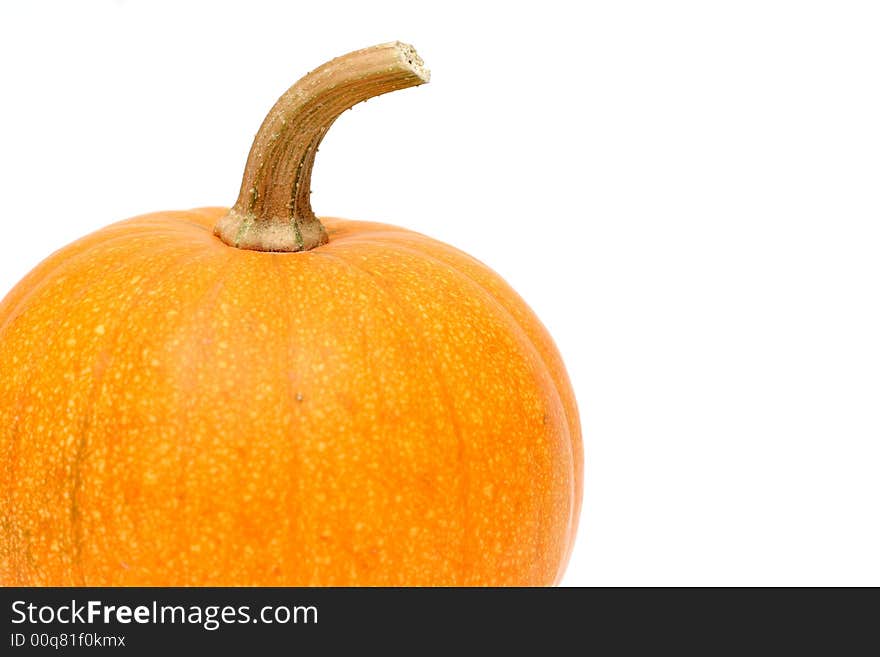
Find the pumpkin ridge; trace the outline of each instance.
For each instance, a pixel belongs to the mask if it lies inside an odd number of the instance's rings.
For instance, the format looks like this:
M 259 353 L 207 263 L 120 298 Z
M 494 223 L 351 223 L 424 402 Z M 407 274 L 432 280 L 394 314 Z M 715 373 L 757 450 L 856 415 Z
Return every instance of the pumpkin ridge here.
M 413 253 L 451 269 L 461 277 L 471 282 L 483 292 L 521 332 L 524 339 L 535 352 L 536 356 L 547 373 L 557 394 L 561 398 L 558 384 L 552 376 L 552 371 L 532 340 L 513 313 L 487 288 L 473 277 L 432 254 L 413 245 L 403 243 L 392 240 L 383 240 L 368 238 L 357 242 L 379 244 L 385 246 L 389 246 Z M 568 414 L 563 404 L 562 408 L 566 418 L 566 426 L 572 429 Z M 488 269 L 487 265 L 476 259 L 461 252 L 476 263 Z M 399 231 L 402 236 L 407 235 L 408 231 Z
M 126 236 L 114 236 L 113 238 L 92 244 L 72 258 L 59 262 L 57 267 L 47 269 L 45 278 L 28 294 L 18 303 L 20 305 L 31 299 L 32 295 L 43 290 L 59 276 L 59 270 L 70 267 L 95 255 L 89 251 L 96 248 L 100 248 L 111 242 L 123 240 Z M 20 423 L 14 423 L 6 448 L 7 454 L 6 458 L 9 485 L 4 503 L 4 516 L 12 507 L 14 474 L 20 435 Z M 24 404 L 25 392 L 31 387 L 33 379 L 41 372 L 33 363 L 28 363 L 30 374 L 22 381 L 16 398 L 14 415 L 19 415 Z M 76 289 L 76 293 L 68 298 L 66 305 L 74 304 L 84 297 L 94 284 L 94 280 L 83 280 Z M 67 316 L 59 314 L 51 322 L 45 336 L 49 338 L 46 342 L 53 342 L 61 332 L 63 321 Z M 125 261 L 120 261 L 103 272 L 104 276 L 114 275 L 132 263 Z M 177 247 L 177 243 L 168 243 L 168 247 Z M 5 325 L 0 328 L 0 337 L 6 326 Z M 180 258 L 192 257 L 190 253 Z M 23 581 L 19 572 L 19 581 Z M 92 235 L 99 234 L 100 230 Z
M 359 240 L 359 243 L 370 243 L 393 248 L 416 255 L 451 270 L 453 274 L 475 286 L 486 298 L 490 299 L 493 305 L 517 330 L 522 341 L 535 358 L 551 386 L 556 400 L 563 415 L 567 432 L 565 443 L 568 449 L 571 474 L 571 492 L 569 506 L 569 519 L 565 555 L 570 553 L 574 539 L 574 516 L 577 505 L 576 494 L 576 473 L 574 447 L 572 437 L 573 430 L 558 384 L 552 374 L 551 370 L 535 344 L 517 319 L 492 292 L 471 276 L 449 263 L 424 250 L 392 240 L 370 239 Z M 566 568 L 566 559 L 562 558 L 556 578 L 557 582 Z M 489 267 L 470 256 L 466 256 L 484 267 Z M 408 231 L 399 231 L 405 235 Z
M 552 370 L 537 347 L 511 310 L 489 289 L 471 276 L 455 267 L 457 273 L 470 279 L 491 298 L 521 331 L 525 339 L 535 351 L 537 357 L 546 369 L 560 403 L 569 433 L 568 442 L 571 459 L 573 489 L 570 509 L 569 536 L 565 558 L 561 561 L 556 579 L 557 583 L 564 573 L 576 538 L 579 508 L 582 502 L 578 497 L 577 462 L 574 443 L 577 436 L 577 442 L 582 443 L 577 415 L 577 403 L 572 390 L 572 398 L 574 418 L 570 415 L 562 396 L 560 385 L 570 385 L 567 379 L 567 372 L 562 371 L 563 379 L 556 381 Z M 441 243 L 444 248 L 450 249 L 450 255 L 458 255 L 492 271 L 485 263 L 453 246 Z M 441 263 L 450 264 L 419 247 L 427 247 L 427 244 L 412 244 L 413 250 Z M 544 332 L 552 347 L 558 351 L 550 333 L 538 317 L 532 312 L 533 318 Z M 510 288 L 523 305 L 530 310 L 527 303 L 514 290 Z M 398 236 L 408 238 L 409 231 L 396 231 Z M 392 239 L 391 244 L 400 245 L 397 241 Z M 564 366 L 559 355 L 560 366 Z
M 80 586 L 87 586 L 82 570 L 82 556 L 83 542 L 81 517 L 74 520 L 74 511 L 80 491 L 82 474 L 81 469 L 86 459 L 82 454 L 88 440 L 88 427 L 92 425 L 98 402 L 102 391 L 101 387 L 106 377 L 118 355 L 118 348 L 122 337 L 122 331 L 114 330 L 114 325 L 107 321 L 107 333 L 115 336 L 107 349 L 109 356 L 103 368 L 94 375 L 81 422 L 80 438 L 77 443 L 77 449 L 73 460 L 79 467 L 74 468 L 75 475 L 71 493 L 72 534 L 74 538 L 75 560 L 79 570 Z M 143 289 L 147 290 L 155 283 L 167 277 L 168 273 L 182 264 L 196 266 L 203 261 L 210 259 L 214 255 L 206 251 L 195 254 L 187 253 L 175 257 L 159 270 L 154 270 L 151 276 L 144 281 Z M 144 297 L 138 296 L 131 299 L 131 303 L 117 309 L 116 319 L 133 316 L 142 305 Z M 221 276 L 227 272 L 223 269 Z
M 193 316 L 198 316 L 199 312 L 215 304 L 226 286 L 233 273 L 233 267 L 227 264 L 219 273 L 200 300 L 192 308 Z M 188 468 L 181 468 L 178 485 L 180 490 L 184 491 L 186 500 L 191 500 L 189 483 L 187 478 Z M 189 455 L 191 460 L 192 443 L 191 432 L 187 432 L 179 444 L 179 448 L 185 455 Z M 206 347 L 201 342 L 199 349 L 203 356 L 202 360 L 205 360 Z M 191 585 L 188 579 L 190 575 L 188 571 L 184 571 L 184 581 Z M 188 411 L 197 405 L 194 399 L 190 399 L 191 405 L 187 406 Z M 193 361 L 191 375 L 195 369 L 195 361 Z M 185 535 L 190 535 L 184 527 Z
M 456 457 L 461 475 L 462 487 L 462 540 L 460 562 L 462 568 L 459 577 L 465 580 L 464 568 L 468 565 L 467 553 L 470 522 L 469 515 L 470 474 L 465 457 L 465 442 L 454 406 L 451 400 L 446 382 L 434 360 L 430 358 L 426 358 L 431 364 L 431 369 L 438 384 L 437 388 L 440 392 L 441 402 L 446 409 L 457 445 L 457 452 Z M 325 250 L 313 250 L 315 254 L 331 258 L 340 262 L 368 278 L 376 289 L 393 302 L 403 315 L 411 318 L 415 315 L 397 296 L 382 283 L 380 278 L 366 269 L 337 254 L 331 253 Z M 422 344 L 430 347 L 428 341 L 421 337 Z M 427 354 L 433 353 L 433 349 L 429 348 L 425 350 Z M 421 324 L 415 320 L 414 325 Z
M 10 513 L 13 508 L 16 457 L 20 434 L 20 423 L 14 423 L 6 448 L 7 453 L 6 464 L 8 485 L 3 505 L 3 516 L 9 515 L 9 524 L 13 522 L 14 513 Z M 39 372 L 32 361 L 27 364 L 28 374 L 20 386 L 16 396 L 14 417 L 20 415 L 25 396 L 23 392 L 30 388 L 33 380 Z M 46 342 L 53 342 L 62 330 L 63 316 L 59 315 L 51 321 L 51 339 Z M 87 292 L 89 288 L 89 282 L 83 282 L 74 296 L 74 301 L 81 299 Z M 28 581 L 19 570 L 17 574 L 19 583 L 24 583 Z M 10 536 L 15 535 L 11 531 Z
M 291 320 L 295 314 L 296 305 L 290 301 L 296 298 L 296 287 L 292 284 L 289 269 L 282 266 L 282 259 L 273 256 L 268 258 L 272 263 L 274 280 L 279 282 L 279 288 L 282 292 L 276 301 L 279 305 L 279 309 L 283 307 L 282 313 L 285 319 L 285 326 L 288 331 L 288 335 L 293 335 L 292 324 Z M 303 525 L 303 515 L 300 511 L 296 516 L 295 522 L 290 524 L 296 528 L 293 533 L 295 546 L 303 543 L 302 538 L 305 533 Z M 289 391 L 289 397 L 295 399 L 299 391 L 290 376 L 285 373 L 283 377 L 285 384 L 285 389 Z M 301 453 L 298 448 L 296 462 L 295 479 L 299 482 L 303 470 Z M 291 346 L 294 340 L 288 339 L 285 345 L 284 353 L 279 355 L 278 361 L 291 359 Z M 284 370 L 288 369 L 286 364 Z
M 393 239 L 385 240 L 373 238 L 357 239 L 358 242 L 369 243 L 386 246 L 390 245 L 396 248 L 416 254 L 449 268 L 478 287 L 503 311 L 524 335 L 525 340 L 534 348 L 541 363 L 551 373 L 550 368 L 518 320 L 513 314 L 498 298 L 494 293 L 473 277 L 457 268 L 427 250 L 419 248 L 419 246 L 428 246 L 400 242 Z M 474 263 L 492 271 L 489 266 L 476 258 L 449 245 L 443 244 L 443 246 L 453 249 L 455 254 L 468 258 Z M 411 231 L 401 230 L 397 231 L 387 231 L 387 233 L 396 234 L 402 237 L 407 237 L 414 235 L 433 241 L 431 238 Z M 566 424 L 570 425 L 567 412 L 566 413 Z M 558 389 L 558 384 L 553 380 L 554 388 Z

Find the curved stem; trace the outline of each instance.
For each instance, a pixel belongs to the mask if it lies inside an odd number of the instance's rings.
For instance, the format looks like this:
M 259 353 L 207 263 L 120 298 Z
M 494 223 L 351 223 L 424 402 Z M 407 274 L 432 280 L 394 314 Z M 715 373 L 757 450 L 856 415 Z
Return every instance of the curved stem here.
M 310 207 L 310 185 L 315 156 L 322 139 L 338 116 L 357 103 L 388 92 L 422 84 L 429 80 L 429 73 L 412 47 L 397 41 L 360 50 L 337 58 L 312 71 L 291 87 L 273 106 L 256 135 L 248 158 L 238 199 L 227 215 L 218 221 L 213 232 L 229 245 L 252 250 L 293 252 L 311 249 L 327 242 L 327 234 Z

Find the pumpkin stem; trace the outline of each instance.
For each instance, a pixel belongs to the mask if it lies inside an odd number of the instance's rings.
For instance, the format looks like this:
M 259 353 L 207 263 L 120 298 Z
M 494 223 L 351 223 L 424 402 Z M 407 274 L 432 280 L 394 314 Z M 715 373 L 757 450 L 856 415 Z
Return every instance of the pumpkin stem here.
M 292 86 L 275 104 L 260 127 L 249 154 L 238 199 L 228 213 L 218 221 L 213 232 L 228 245 L 251 250 L 290 252 L 309 250 L 328 242 L 326 231 L 311 209 L 310 198 L 310 180 L 315 157 L 322 138 L 339 115 L 357 103 L 388 92 L 427 83 L 430 74 L 412 46 L 396 42 L 359 50 L 337 58 L 312 71 Z

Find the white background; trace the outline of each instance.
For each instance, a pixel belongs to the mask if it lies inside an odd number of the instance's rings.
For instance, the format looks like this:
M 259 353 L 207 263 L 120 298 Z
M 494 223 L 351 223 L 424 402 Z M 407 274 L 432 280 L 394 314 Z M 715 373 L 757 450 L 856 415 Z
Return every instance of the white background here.
M 321 148 L 313 184 L 316 212 L 399 224 L 457 245 L 495 268 L 526 298 L 553 334 L 568 366 L 583 415 L 587 468 L 582 527 L 565 585 L 880 585 L 880 8 L 871 2 L 542 2 L 537 3 L 309 2 L 4 2 L 0 7 L 0 188 L 3 194 L 0 296 L 53 249 L 113 221 L 149 211 L 233 203 L 251 139 L 268 108 L 292 81 L 330 57 L 394 38 L 414 43 L 433 72 L 432 84 L 372 100 L 341 117 Z

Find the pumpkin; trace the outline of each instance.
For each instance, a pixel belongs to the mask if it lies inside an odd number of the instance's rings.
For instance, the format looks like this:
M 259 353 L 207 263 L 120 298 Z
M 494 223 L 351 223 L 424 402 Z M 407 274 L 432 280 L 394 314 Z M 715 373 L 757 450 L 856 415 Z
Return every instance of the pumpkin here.
M 0 304 L 0 583 L 7 585 L 550 585 L 560 580 L 574 540 L 582 489 L 582 452 L 576 403 L 562 360 L 545 328 L 516 293 L 485 265 L 446 244 L 392 225 L 315 217 L 309 202 L 311 170 L 321 137 L 342 112 L 368 97 L 428 82 L 428 72 L 412 47 L 394 42 L 350 53 L 315 69 L 284 94 L 270 112 L 255 139 L 235 206 L 147 214 L 111 225 L 54 253 L 21 281 Z

